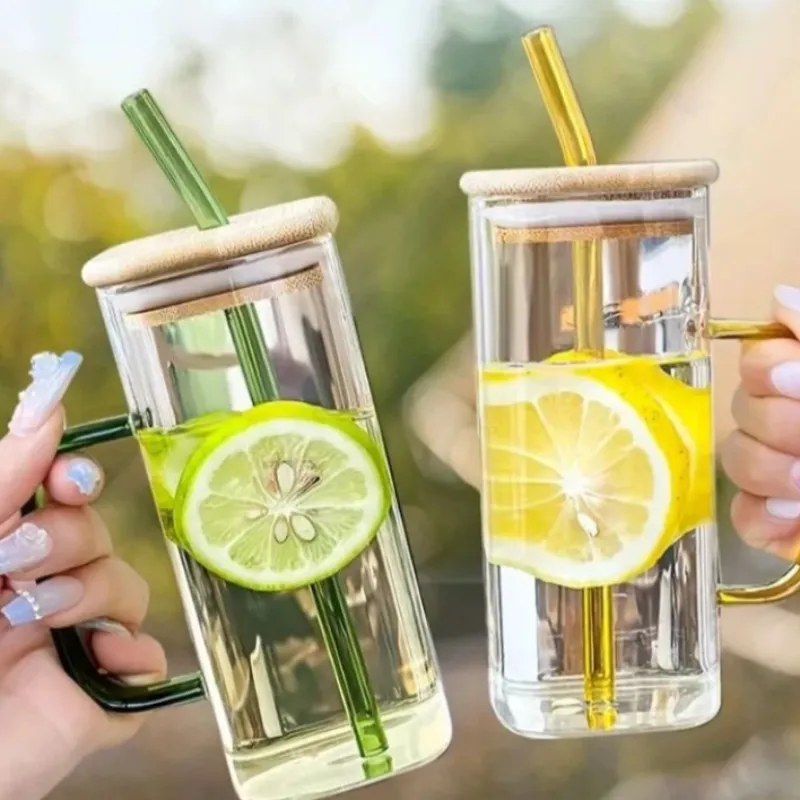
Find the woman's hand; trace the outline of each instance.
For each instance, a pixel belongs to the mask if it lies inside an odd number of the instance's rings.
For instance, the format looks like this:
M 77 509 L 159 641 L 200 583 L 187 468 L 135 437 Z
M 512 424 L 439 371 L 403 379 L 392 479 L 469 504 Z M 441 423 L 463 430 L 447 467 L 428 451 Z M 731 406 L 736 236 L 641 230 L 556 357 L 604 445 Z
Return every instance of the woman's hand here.
M 738 428 L 721 446 L 722 464 L 727 474 L 740 490 L 732 504 L 732 521 L 737 530 L 750 545 L 767 550 L 785 559 L 794 561 L 800 553 L 800 340 L 782 339 L 755 343 L 743 348 L 740 365 L 741 383 L 733 399 L 733 416 Z M 800 339 L 800 289 L 780 285 L 774 292 L 773 316 L 789 328 Z
M 156 641 L 138 632 L 148 605 L 148 585 L 131 567 L 113 555 L 109 533 L 90 504 L 102 489 L 103 475 L 96 463 L 82 456 L 55 456 L 65 423 L 60 401 L 80 363 L 79 355 L 68 353 L 59 358 L 49 355 L 34 361 L 32 385 L 23 393 L 8 434 L 0 442 L 0 800 L 40 800 L 89 753 L 126 741 L 142 726 L 142 715 L 118 716 L 106 714 L 64 673 L 53 649 L 48 629 L 81 624 L 91 632 L 91 648 L 100 667 L 132 681 L 157 680 L 165 674 L 165 653 Z M 19 510 L 41 484 L 48 495 L 45 507 L 22 517 Z

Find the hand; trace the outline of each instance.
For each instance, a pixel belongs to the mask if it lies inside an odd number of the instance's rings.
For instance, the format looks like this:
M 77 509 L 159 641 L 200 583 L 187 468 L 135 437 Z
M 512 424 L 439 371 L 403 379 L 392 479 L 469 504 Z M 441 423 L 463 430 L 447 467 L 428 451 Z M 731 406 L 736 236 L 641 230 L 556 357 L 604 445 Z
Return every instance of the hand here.
M 55 456 L 65 421 L 59 402 L 81 360 L 77 354 L 66 354 L 43 371 L 34 364 L 32 385 L 22 395 L 7 436 L 0 441 L 0 800 L 40 800 L 91 752 L 121 743 L 133 735 L 143 723 L 142 715 L 116 716 L 104 713 L 62 670 L 51 643 L 49 628 L 82 624 L 91 633 L 90 645 L 98 665 L 113 674 L 157 681 L 165 674 L 165 656 L 158 642 L 138 632 L 148 607 L 148 585 L 126 563 L 113 556 L 109 533 L 90 504 L 102 490 L 103 474 L 94 462 L 82 456 Z M 45 507 L 21 518 L 19 510 L 41 484 L 48 498 Z
M 767 550 L 787 560 L 795 561 L 800 552 L 800 342 L 791 338 L 754 343 L 743 348 L 740 364 L 741 383 L 733 399 L 733 416 L 738 429 L 721 445 L 721 457 L 724 470 L 740 490 L 734 499 L 731 511 L 733 524 L 749 545 Z M 780 285 L 774 292 L 773 312 L 775 319 L 788 326 L 796 337 L 800 338 L 800 289 Z

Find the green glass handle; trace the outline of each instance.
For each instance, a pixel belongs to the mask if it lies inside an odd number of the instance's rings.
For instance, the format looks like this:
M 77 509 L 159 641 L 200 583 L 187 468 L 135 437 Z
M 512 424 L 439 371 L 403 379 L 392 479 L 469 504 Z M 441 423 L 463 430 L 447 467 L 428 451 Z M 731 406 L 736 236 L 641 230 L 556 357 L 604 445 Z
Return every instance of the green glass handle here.
M 122 713 L 142 712 L 195 701 L 205 697 L 204 687 L 199 672 L 144 686 L 131 686 L 118 679 L 100 673 L 86 649 L 82 638 L 77 628 L 62 628 L 51 631 L 55 647 L 64 670 L 100 707 L 109 712 Z M 136 418 L 122 415 L 72 427 L 66 430 L 58 449 L 59 453 L 71 452 L 98 444 L 131 437 L 139 424 Z M 32 498 L 23 509 L 23 513 L 28 513 L 37 507 L 37 498 Z

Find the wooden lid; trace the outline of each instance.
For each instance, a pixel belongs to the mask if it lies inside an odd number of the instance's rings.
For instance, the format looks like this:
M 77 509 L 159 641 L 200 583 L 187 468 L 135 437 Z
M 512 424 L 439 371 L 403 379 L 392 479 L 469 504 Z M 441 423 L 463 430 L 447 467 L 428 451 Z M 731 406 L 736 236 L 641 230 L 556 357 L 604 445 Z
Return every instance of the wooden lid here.
M 583 194 L 619 194 L 641 192 L 686 190 L 713 183 L 718 177 L 718 165 L 712 160 L 695 160 L 601 165 L 596 166 L 514 169 L 468 172 L 461 177 L 460 186 L 465 195 L 489 197 L 504 196 L 547 200 Z
M 338 212 L 333 200 L 320 196 L 287 203 L 232 216 L 227 225 L 207 230 L 189 227 L 131 241 L 108 249 L 87 262 L 82 271 L 82 278 L 87 285 L 95 288 L 108 287 L 123 283 L 181 274 L 212 264 L 240 258 L 253 254 L 298 243 L 334 232 L 338 223 Z

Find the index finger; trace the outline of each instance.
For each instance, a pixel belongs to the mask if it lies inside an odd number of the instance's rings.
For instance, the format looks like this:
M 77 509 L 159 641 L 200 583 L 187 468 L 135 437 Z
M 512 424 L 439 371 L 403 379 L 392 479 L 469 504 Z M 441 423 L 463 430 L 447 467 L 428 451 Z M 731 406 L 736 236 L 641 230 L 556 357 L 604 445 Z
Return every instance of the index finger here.
M 64 416 L 60 404 L 50 415 L 41 427 L 30 435 L 23 437 L 10 433 L 0 440 L 0 523 L 13 516 L 34 494 L 46 477 L 57 451 L 64 430 Z
M 45 477 L 55 456 L 64 428 L 64 415 L 60 403 L 82 361 L 80 354 L 68 351 L 60 356 L 53 353 L 43 353 L 32 357 L 30 370 L 31 382 L 23 391 L 9 424 L 9 432 L 0 442 L 0 523 L 13 516 L 34 493 Z
M 796 338 L 786 338 L 750 343 L 743 347 L 740 359 L 740 372 L 743 389 L 750 395 L 763 397 L 768 396 L 783 396 L 800 400 L 800 342 L 796 341 L 800 338 L 800 288 L 782 285 L 776 287 L 773 294 L 773 317 L 787 327 Z
M 759 397 L 781 396 L 800 399 L 800 342 L 790 339 L 776 339 L 749 343 L 742 350 L 739 363 L 739 370 L 742 387 L 748 395 Z

